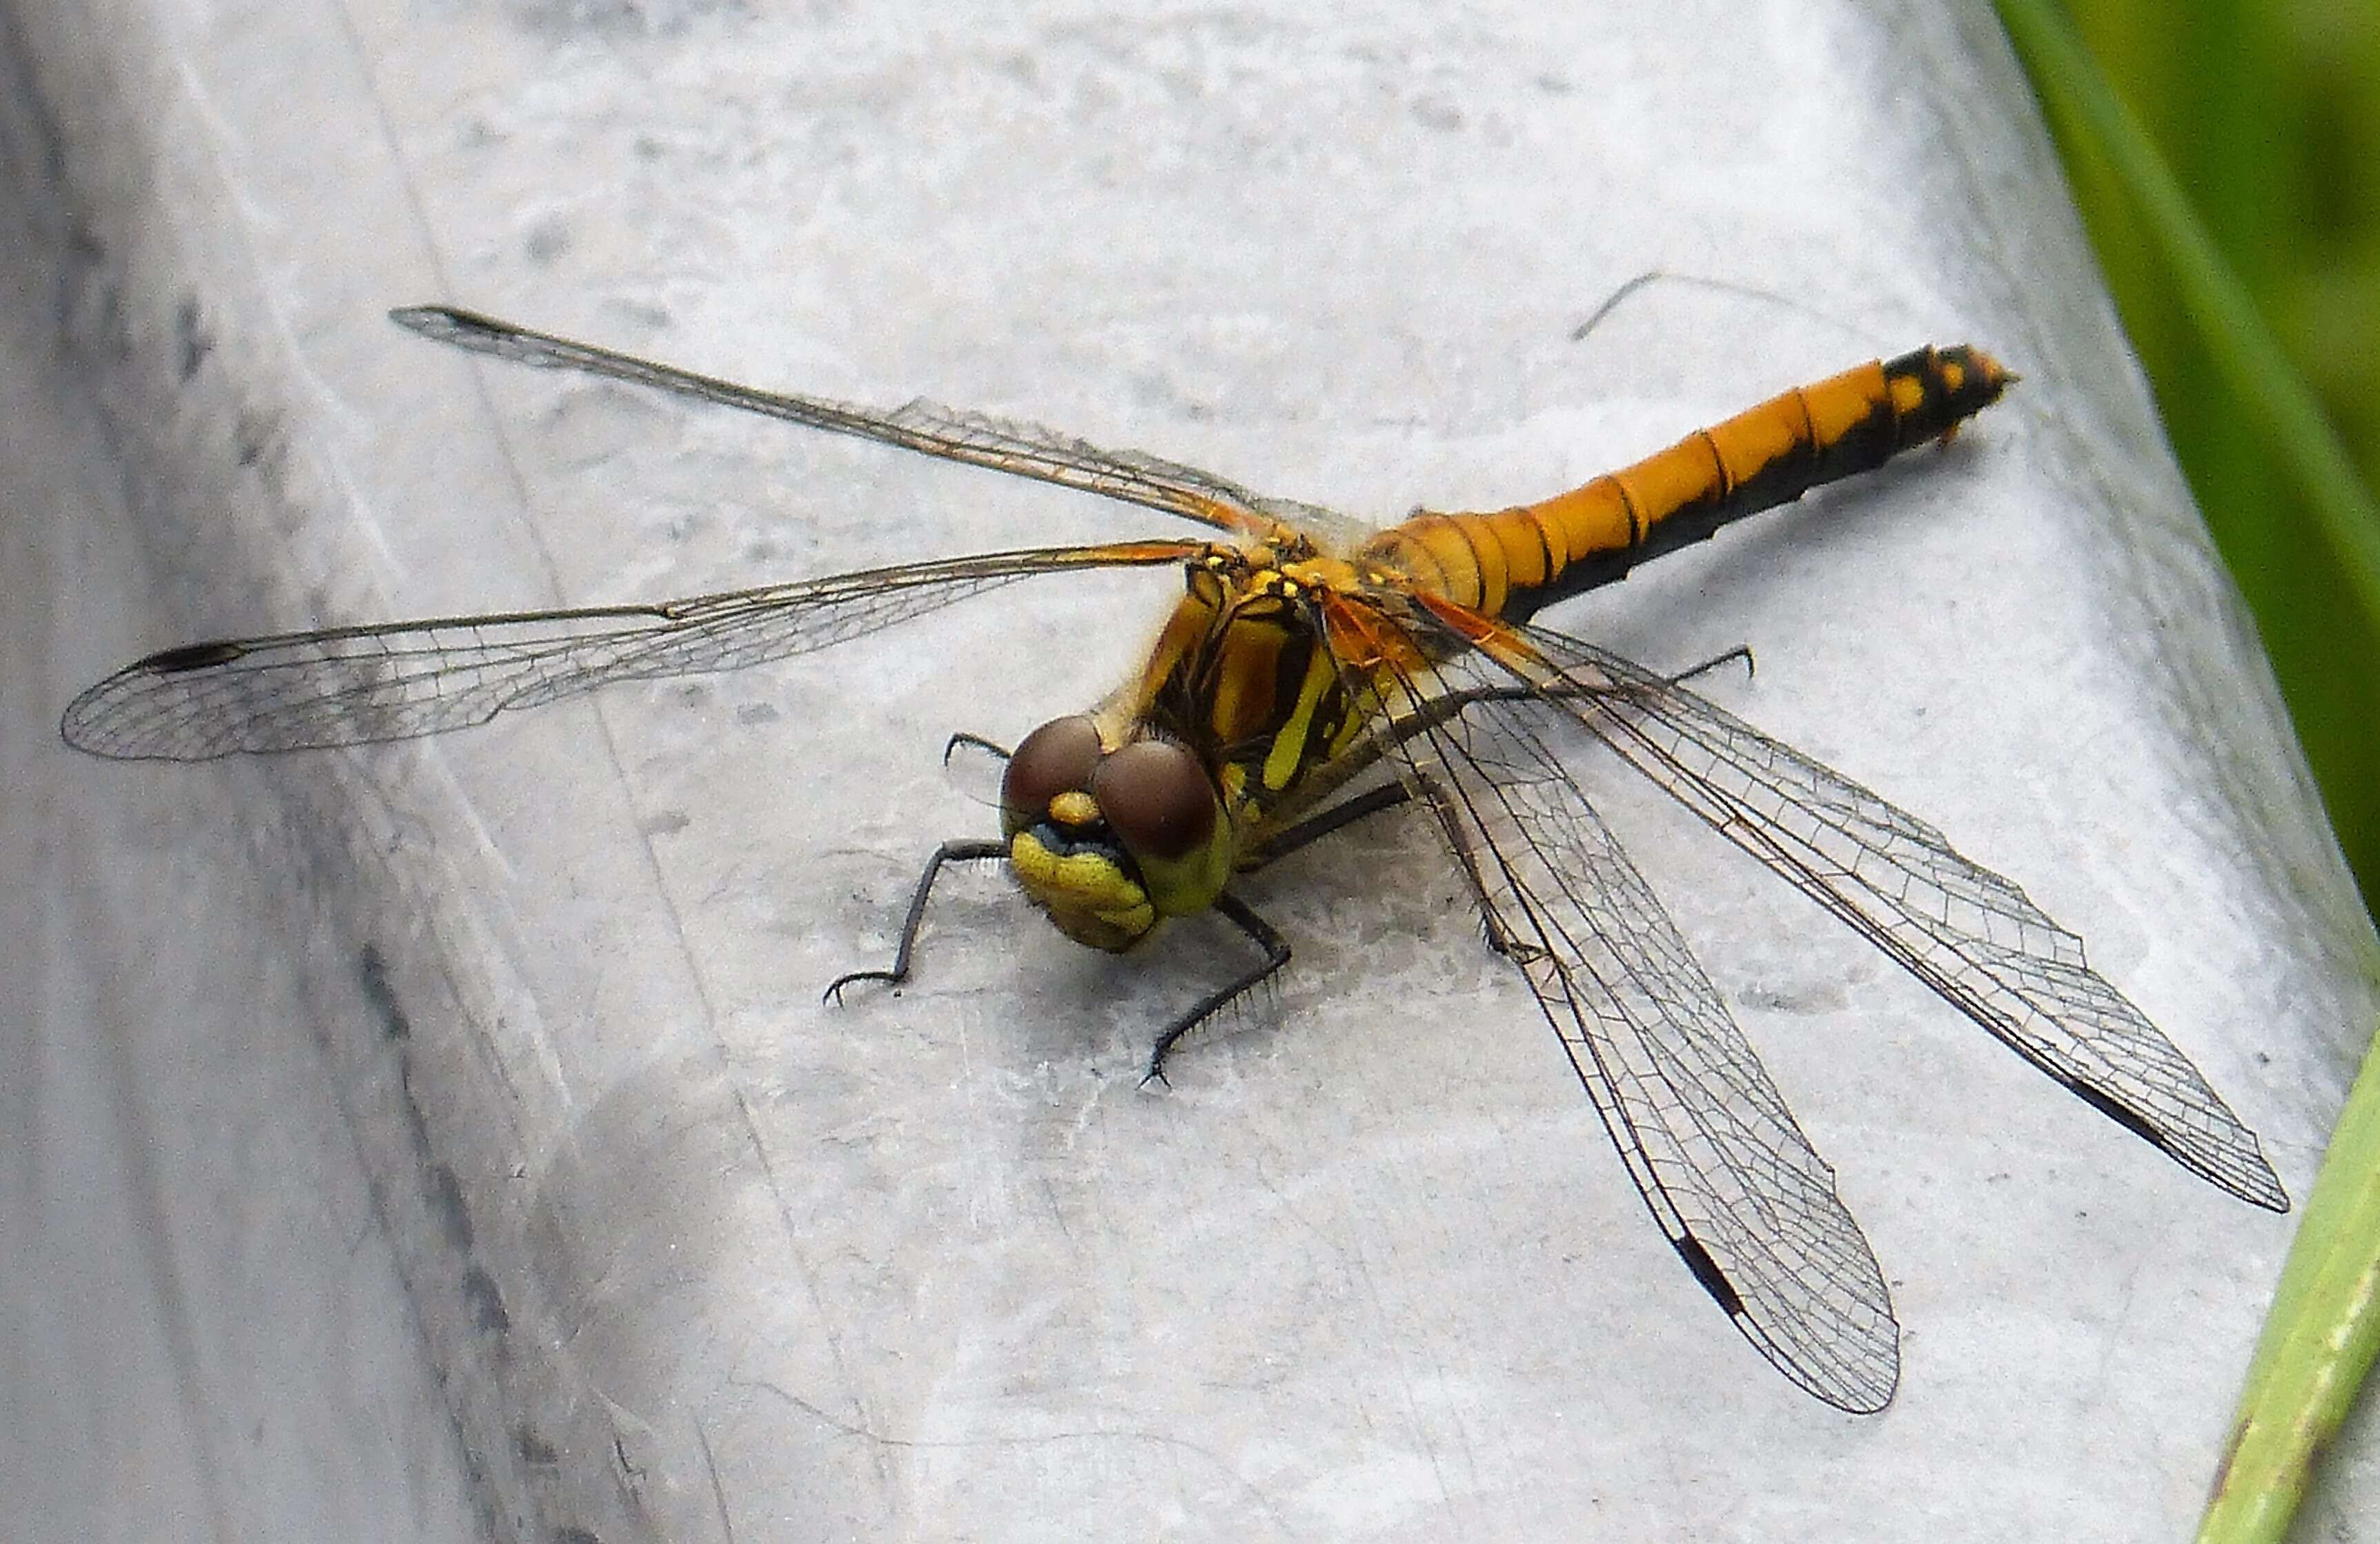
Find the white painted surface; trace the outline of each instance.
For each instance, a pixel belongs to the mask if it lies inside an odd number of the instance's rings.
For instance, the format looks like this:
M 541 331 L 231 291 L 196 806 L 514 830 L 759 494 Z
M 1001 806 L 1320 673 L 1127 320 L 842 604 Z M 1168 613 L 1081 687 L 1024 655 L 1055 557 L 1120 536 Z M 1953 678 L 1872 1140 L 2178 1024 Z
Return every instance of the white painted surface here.
M 929 845 L 987 823 L 936 765 L 953 728 L 1008 738 L 1100 694 L 1140 651 L 1170 580 L 1044 582 L 806 663 L 607 695 L 425 744 L 197 768 L 100 767 L 58 748 L 46 727 L 71 691 L 131 655 L 187 638 L 348 621 L 691 593 L 939 552 L 1167 531 L 1160 517 L 441 351 L 382 322 L 388 305 L 442 298 L 736 378 L 890 405 L 913 393 L 1048 421 L 1378 519 L 1550 492 L 1794 382 L 1929 340 L 1989 346 L 2027 380 L 1953 449 L 1682 553 L 1552 620 L 1672 667 L 1748 641 L 1761 671 L 1715 696 L 1931 820 L 2058 916 L 2229 1097 L 2301 1196 L 2373 1004 L 2349 983 L 2372 947 L 2227 584 L 2216 572 L 1983 9 L 1611 4 L 1585 13 L 1024 7 L 1003 20 L 703 4 L 24 6 L 16 35 L 78 224 L 58 302 L 132 509 L 108 517 L 19 445 L 50 601 L 15 617 L 8 737 L 12 845 L 49 886 L 7 968 L 44 994 L 33 1044 L 74 1070 L 22 1085 L 18 1204 L 40 1223 L 17 1321 L 64 1385 L 102 1348 L 87 1396 L 21 1394 L 9 1461 L 59 1513 L 49 1537 L 151 1537 L 61 1418 L 152 1465 L 193 1537 L 331 1537 L 357 1495 L 414 1498 L 382 1536 L 424 1537 L 482 1510 L 500 1537 L 828 1538 L 2172 1538 L 2193 1517 L 2288 1227 L 2204 1187 L 2039 1077 L 1768 878 L 1623 787 L 1605 801 L 1742 1016 L 1875 1243 L 1905 1326 L 1902 1393 L 1883 1417 L 1845 1418 L 1799 1395 L 1733 1336 L 1646 1221 L 1524 991 L 1478 944 L 1452 872 L 1416 826 L 1386 821 L 1249 888 L 1300 950 L 1276 997 L 1179 1061 L 1171 1094 L 1136 1087 L 1149 1029 L 1210 979 L 1228 931 L 1202 921 L 1123 961 L 1067 945 L 986 873 L 941 896 L 911 989 L 824 1007 L 826 979 L 881 957 Z M 320 1359 L 184 1350 L 265 1302 L 374 1347 L 346 1402 Z M 53 1249 L 139 1247 L 178 1267 L 98 1295 Z M 115 1174 L 145 1139 L 152 1177 L 96 1180 L 88 1246 L 42 1173 Z M 1650 267 L 1760 292 L 1657 284 L 1578 341 L 1601 298 Z M 221 1230 L 225 1198 L 297 1217 L 277 1250 Z M 76 1149 L 61 1115 L 105 1095 L 122 1139 Z M 131 1417 L 165 1368 L 182 1416 L 154 1430 Z

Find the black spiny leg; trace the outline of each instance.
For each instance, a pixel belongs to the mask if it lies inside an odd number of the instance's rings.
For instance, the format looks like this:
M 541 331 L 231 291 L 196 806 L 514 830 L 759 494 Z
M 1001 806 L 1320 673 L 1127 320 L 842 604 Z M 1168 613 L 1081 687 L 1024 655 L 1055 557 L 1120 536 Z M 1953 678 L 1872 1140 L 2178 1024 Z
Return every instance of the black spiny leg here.
M 1537 946 L 1509 936 L 1498 922 L 1475 855 L 1443 786 L 1436 780 L 1415 769 L 1418 788 L 1401 782 L 1376 786 L 1285 829 L 1263 845 L 1253 867 L 1260 867 L 1367 816 L 1419 799 L 1437 821 L 1480 906 L 1484 938 L 1490 948 L 1520 964 L 1528 964 L 1544 952 Z M 1466 696 L 1456 710 L 1478 700 L 1519 699 L 1538 695 L 1524 688 L 1488 688 Z M 1739 649 L 1694 669 L 1704 671 L 1741 654 L 1749 661 L 1749 650 Z
M 890 969 L 856 970 L 835 979 L 822 995 L 840 1003 L 844 987 L 861 980 L 880 980 L 897 986 L 908 977 L 915 944 L 933 885 L 942 866 L 947 863 L 1002 859 L 1007 856 L 1007 847 L 998 840 L 947 840 L 930 857 L 916 886 L 900 935 L 894 962 Z
M 1157 1038 L 1143 1081 L 1166 1082 L 1162 1067 L 1175 1043 L 1230 1002 L 1279 971 L 1291 958 L 1290 947 L 1274 929 L 1235 896 L 1226 891 L 1219 895 L 1214 906 L 1266 951 L 1267 958 L 1241 978 L 1206 998 L 1168 1025 Z M 1363 818 L 1406 803 L 1411 796 L 1402 784 L 1391 783 L 1366 791 L 1284 830 L 1264 844 L 1245 867 L 1257 869 Z
M 1402 783 L 1392 782 L 1364 791 L 1282 830 L 1263 843 L 1246 867 L 1260 868 L 1360 820 L 1410 801 L 1412 794 Z
M 1156 1039 L 1143 1081 L 1165 1082 L 1163 1065 L 1175 1042 L 1229 1003 L 1278 972 L 1291 958 L 1291 949 L 1276 930 L 1235 896 L 1225 891 L 1215 899 L 1214 906 L 1267 952 L 1265 960 L 1237 979 L 1208 996 L 1166 1027 Z

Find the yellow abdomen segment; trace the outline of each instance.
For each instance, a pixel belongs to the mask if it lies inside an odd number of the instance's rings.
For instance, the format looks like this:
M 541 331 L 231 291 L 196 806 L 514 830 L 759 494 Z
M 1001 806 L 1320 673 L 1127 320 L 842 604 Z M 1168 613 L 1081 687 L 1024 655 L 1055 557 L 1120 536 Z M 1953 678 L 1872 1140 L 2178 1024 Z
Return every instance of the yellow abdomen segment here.
M 1370 540 L 1356 556 L 1405 573 L 1425 588 L 1484 614 L 1522 621 L 1541 606 L 1624 576 L 1633 565 L 1708 535 L 1730 520 L 1799 497 L 1814 486 L 1878 467 L 1892 456 L 1949 434 L 1960 422 L 1997 399 L 2014 377 L 1979 349 L 1924 348 L 1888 361 L 1872 361 L 1819 383 L 1789 391 L 1633 465 L 1544 501 L 1488 514 L 1423 514 Z

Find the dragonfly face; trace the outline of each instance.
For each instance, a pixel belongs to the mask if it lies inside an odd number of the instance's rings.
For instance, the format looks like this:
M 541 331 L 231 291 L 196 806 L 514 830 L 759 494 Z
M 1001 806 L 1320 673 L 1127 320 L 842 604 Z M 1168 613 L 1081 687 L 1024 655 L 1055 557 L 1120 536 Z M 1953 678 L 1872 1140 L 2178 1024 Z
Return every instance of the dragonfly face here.
M 960 556 L 661 602 L 344 627 L 171 649 L 133 663 L 78 696 L 60 726 L 69 745 L 109 758 L 190 760 L 425 736 L 616 682 L 735 668 L 817 650 L 1026 577 L 1091 568 L 1180 565 L 1185 585 L 1141 671 L 1098 710 L 1044 723 L 1012 756 L 1002 784 L 1002 839 L 944 842 L 915 890 L 892 967 L 842 979 L 905 979 L 934 876 L 946 862 L 1006 859 L 1029 895 L 1073 939 L 1123 951 L 1167 918 L 1215 908 L 1261 947 L 1265 960 L 1175 1018 L 1155 1040 L 1152 1076 L 1177 1038 L 1288 962 L 1288 943 L 1232 894 L 1230 880 L 1368 814 L 1409 804 L 1427 813 L 1468 886 L 1488 942 L 1523 975 L 1653 1219 L 1699 1283 L 1750 1343 L 1801 1388 L 1847 1411 L 1880 1410 L 1899 1379 L 1897 1322 L 1874 1254 L 1732 1014 L 1571 769 L 1578 746 L 1597 743 L 1838 918 L 2031 1064 L 2192 1172 L 2252 1204 L 2286 1210 L 2288 1198 L 2250 1132 L 2174 1044 L 2085 962 L 2081 941 L 1918 819 L 1682 687 L 1531 616 L 1746 515 L 1947 437 L 2014 379 L 1977 350 L 1925 348 L 1783 394 L 1647 459 L 1539 503 L 1487 514 L 1421 514 L 1378 532 L 1178 464 L 918 401 L 889 413 L 750 388 L 439 307 L 395 313 L 415 332 L 492 357 L 604 377 L 1092 492 L 1206 525 L 1231 541 L 1135 541 Z M 1346 792 L 1367 768 L 1389 774 L 1366 791 Z

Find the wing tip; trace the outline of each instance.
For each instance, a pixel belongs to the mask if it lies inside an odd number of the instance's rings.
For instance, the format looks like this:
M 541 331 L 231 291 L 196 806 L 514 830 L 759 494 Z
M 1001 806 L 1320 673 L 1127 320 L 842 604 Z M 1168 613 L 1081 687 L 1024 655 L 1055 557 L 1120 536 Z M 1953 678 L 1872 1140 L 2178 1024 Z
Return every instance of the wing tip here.
M 1748 1320 L 1738 1320 L 1752 1343 L 1793 1384 L 1828 1406 L 1854 1416 L 1874 1416 L 1885 1410 L 1896 1396 L 1900 1375 L 1898 1322 L 1888 1315 L 1878 1327 L 1881 1334 L 1871 1343 L 1837 1349 L 1850 1354 L 1823 1356 L 1793 1354 L 1805 1348 L 1782 1346 L 1751 1333 Z
M 2277 1215 L 2285 1215 L 2292 1211 L 2292 1200 L 2252 1135 L 2249 1143 L 2253 1165 L 2245 1165 L 2245 1175 L 2228 1175 L 2215 1181 L 2223 1188 L 2244 1201 Z
M 1788 1378 L 1823 1404 L 1852 1416 L 1865 1416 L 1878 1415 L 1888 1408 L 1897 1394 L 1900 1367 L 1897 1352 L 1877 1380 L 1834 1387 L 1824 1387 L 1791 1368 L 1785 1368 Z
M 155 758 L 110 730 L 107 714 L 103 711 L 127 672 L 122 670 L 78 694 L 62 713 L 58 725 L 59 737 L 68 748 L 82 753 L 112 760 L 131 760 Z
M 2253 1134 L 2216 1100 L 2213 1108 L 2228 1120 L 2215 1132 L 2168 1130 L 2104 1090 L 2080 1079 L 2060 1075 L 2057 1079 L 2086 1104 L 2200 1177 L 2239 1199 L 2277 1214 L 2287 1214 L 2292 1203 Z
M 1727 1312 L 1743 1337 L 1791 1383 L 1829 1406 L 1855 1416 L 1876 1415 L 1886 1408 L 1896 1394 L 1900 1376 L 1899 1325 L 1886 1306 L 1867 1343 L 1851 1347 L 1852 1356 L 1800 1356 L 1802 1347 L 1780 1343 L 1749 1311 L 1745 1300 L 1705 1244 L 1688 1229 L 1667 1237 L 1699 1285 Z M 1846 1320 L 1847 1327 L 1857 1330 L 1858 1324 Z

